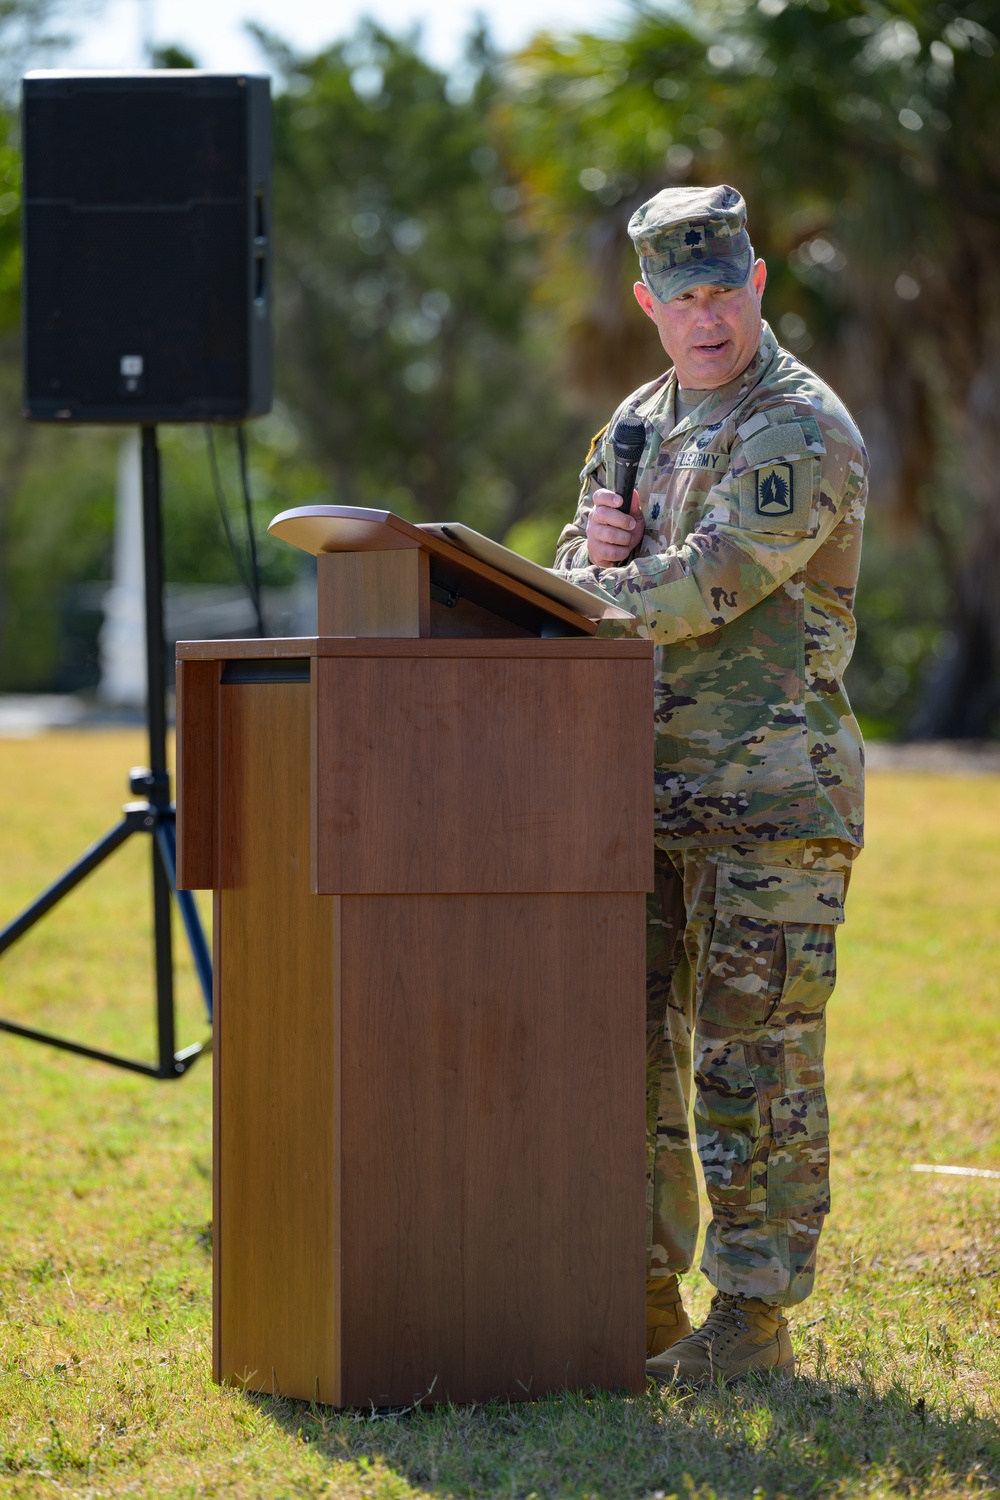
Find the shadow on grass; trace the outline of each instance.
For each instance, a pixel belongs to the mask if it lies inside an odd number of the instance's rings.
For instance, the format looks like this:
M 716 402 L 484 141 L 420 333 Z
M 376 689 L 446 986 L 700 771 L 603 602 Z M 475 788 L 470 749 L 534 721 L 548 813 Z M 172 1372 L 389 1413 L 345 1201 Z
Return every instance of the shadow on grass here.
M 751 1500 L 755 1497 L 872 1494 L 995 1494 L 1000 1476 L 1000 1425 L 971 1410 L 937 1412 L 895 1386 L 878 1393 L 867 1380 L 851 1386 L 804 1378 L 783 1386 L 752 1380 L 732 1389 L 684 1396 L 651 1391 L 634 1400 L 606 1395 L 567 1394 L 533 1403 L 430 1407 L 397 1415 L 343 1413 L 288 1400 L 245 1397 L 285 1430 L 330 1459 L 353 1467 L 366 1494 L 401 1494 L 400 1480 L 439 1496 L 558 1497 L 569 1500 L 681 1495 L 688 1500 Z

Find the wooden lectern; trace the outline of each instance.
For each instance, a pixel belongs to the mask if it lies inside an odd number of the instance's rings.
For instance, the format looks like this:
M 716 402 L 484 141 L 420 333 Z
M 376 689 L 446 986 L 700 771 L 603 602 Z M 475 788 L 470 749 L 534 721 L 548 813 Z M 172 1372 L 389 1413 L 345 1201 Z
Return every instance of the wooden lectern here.
M 595 621 L 472 557 L 457 545 L 386 513 L 326 507 L 291 513 L 272 529 L 318 553 L 319 631 L 317 638 L 189 642 L 178 645 L 178 885 L 215 891 L 214 1378 L 343 1407 L 532 1397 L 564 1388 L 642 1389 L 644 1374 L 644 894 L 652 882 L 652 665 L 648 642 L 594 639 Z

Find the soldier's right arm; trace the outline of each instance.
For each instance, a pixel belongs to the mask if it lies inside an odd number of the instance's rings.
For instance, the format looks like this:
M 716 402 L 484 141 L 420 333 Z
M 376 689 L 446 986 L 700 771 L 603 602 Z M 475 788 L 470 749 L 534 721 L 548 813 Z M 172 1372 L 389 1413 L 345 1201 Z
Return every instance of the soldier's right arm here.
M 853 429 L 824 417 L 821 424 L 825 443 L 823 454 L 802 460 L 801 491 L 809 509 L 804 517 L 791 510 L 766 521 L 752 506 L 756 472 L 748 468 L 740 448 L 734 450 L 735 467 L 714 486 L 718 503 L 706 507 L 717 514 L 679 543 L 616 567 L 562 564 L 580 586 L 598 585 L 632 615 L 638 631 L 661 645 L 709 633 L 741 615 L 805 567 L 813 555 L 838 531 L 837 549 L 854 554 L 859 544 L 867 485 L 867 457 Z M 573 556 L 586 557 L 585 546 Z
M 599 489 L 607 487 L 607 456 L 605 451 L 610 423 L 593 436 L 586 462 L 580 476 L 581 485 L 576 512 L 573 519 L 562 531 L 557 543 L 554 568 L 560 571 L 590 566 L 587 540 L 587 523 L 593 508 L 593 495 Z

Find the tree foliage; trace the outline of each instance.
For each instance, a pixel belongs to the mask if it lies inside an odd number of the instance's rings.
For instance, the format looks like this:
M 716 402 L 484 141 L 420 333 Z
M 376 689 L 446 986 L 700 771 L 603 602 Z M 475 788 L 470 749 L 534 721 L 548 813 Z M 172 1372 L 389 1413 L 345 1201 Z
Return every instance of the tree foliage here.
M 459 517 L 498 535 L 543 503 L 566 452 L 575 453 L 581 432 L 555 388 L 531 291 L 536 255 L 520 214 L 520 198 L 491 135 L 490 114 L 496 87 L 494 61 L 482 33 L 471 40 L 467 86 L 459 95 L 410 43 L 367 24 L 350 40 L 313 59 L 296 59 L 270 44 L 285 78 L 276 103 L 276 197 L 279 378 L 338 501 L 390 506 L 416 518 Z

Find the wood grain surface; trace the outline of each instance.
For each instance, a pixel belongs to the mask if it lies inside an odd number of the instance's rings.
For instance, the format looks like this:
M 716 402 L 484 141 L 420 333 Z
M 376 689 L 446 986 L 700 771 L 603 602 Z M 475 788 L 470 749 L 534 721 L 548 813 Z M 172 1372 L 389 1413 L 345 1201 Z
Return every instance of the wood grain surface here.
M 429 557 L 423 549 L 408 550 L 322 553 L 317 557 L 318 630 L 321 635 L 383 638 L 428 636 L 430 611 Z
M 218 1063 L 216 1107 L 218 1374 L 254 1389 L 337 1403 L 340 1399 L 337 1183 L 337 990 L 340 956 L 336 941 L 338 900 L 311 895 L 309 877 L 309 686 L 301 683 L 221 686 L 221 813 L 226 884 L 217 901 L 217 980 L 215 1030 Z
M 217 818 L 216 795 L 218 771 L 218 696 L 220 669 L 219 661 L 178 661 L 176 679 L 176 807 L 176 873 L 178 889 L 213 889 L 217 883 Z
M 319 659 L 316 664 L 314 889 L 329 893 L 396 893 L 646 891 L 652 884 L 652 672 L 649 660 L 563 660 L 445 659 Z M 589 791 L 596 777 L 607 790 L 597 799 Z
M 594 1386 L 639 1391 L 644 1382 L 644 901 L 642 895 L 554 896 L 343 898 L 343 1400 L 349 1404 L 537 1397 L 550 1390 Z
M 212 1378 L 219 1384 L 222 1380 L 222 1309 L 220 1292 L 222 1263 L 222 1195 L 223 1167 L 221 1147 L 220 1109 L 222 1072 L 221 981 L 223 968 L 221 934 L 222 893 L 217 889 L 213 893 L 212 961 L 213 967 L 213 1021 L 212 1044 L 213 1108 L 212 1159 L 212 1246 L 213 1268 L 212 1291 Z
M 191 740 L 218 764 L 215 931 L 215 1376 L 259 1390 L 344 1405 L 527 1397 L 571 1387 L 642 1389 L 644 1325 L 644 893 L 651 878 L 652 812 L 642 797 L 651 753 L 651 647 L 631 640 L 344 640 L 324 639 L 195 644 L 181 659 L 218 684 L 219 662 L 313 657 L 312 683 L 255 681 L 217 685 L 218 742 Z M 580 815 L 581 799 L 596 756 L 612 764 L 624 794 Z M 311 846 L 340 884 L 311 895 Z
M 303 656 L 356 658 L 360 657 L 414 659 L 474 658 L 524 660 L 653 660 L 652 642 L 635 639 L 549 638 L 521 637 L 510 639 L 421 639 L 365 640 L 321 637 L 250 639 L 177 642 L 177 661 L 299 658 Z

